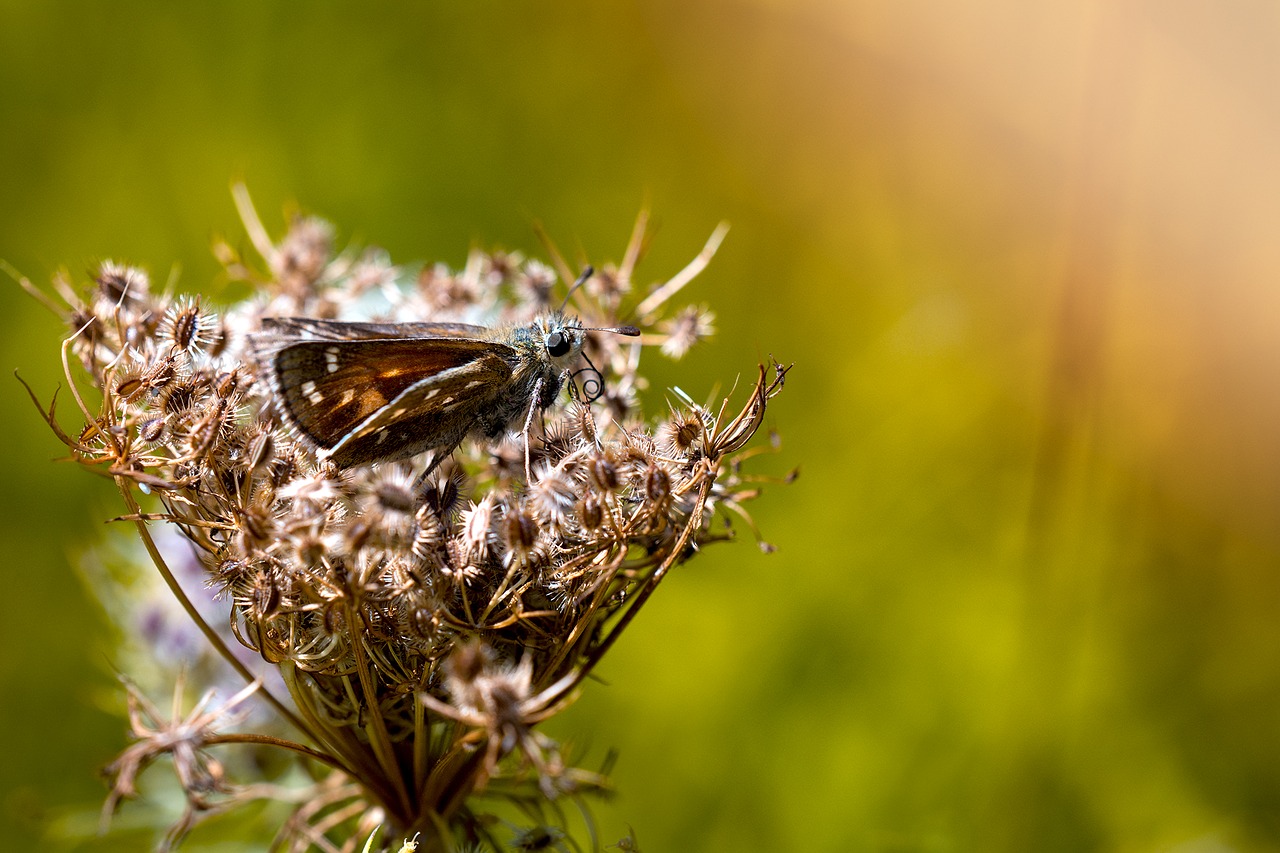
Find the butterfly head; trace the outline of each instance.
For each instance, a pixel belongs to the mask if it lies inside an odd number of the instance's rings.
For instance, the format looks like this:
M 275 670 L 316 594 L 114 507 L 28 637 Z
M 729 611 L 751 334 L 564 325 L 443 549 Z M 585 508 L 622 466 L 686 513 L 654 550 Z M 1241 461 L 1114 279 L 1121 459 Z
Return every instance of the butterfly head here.
M 535 324 L 535 338 L 540 341 L 540 347 L 549 366 L 558 373 L 572 366 L 581 354 L 585 341 L 585 331 L 577 318 L 567 317 L 561 314 L 553 314 L 539 319 Z
M 579 319 L 558 312 L 543 316 L 533 323 L 531 330 L 545 364 L 557 374 L 574 366 L 582 354 L 586 339 L 586 333 L 594 331 L 630 336 L 639 336 L 639 330 L 631 326 L 607 328 L 584 328 Z
M 635 337 L 641 333 L 634 325 L 608 328 L 584 328 L 578 319 L 564 314 L 572 295 L 589 280 L 594 273 L 593 267 L 587 266 L 571 286 L 560 311 L 545 316 L 535 323 L 542 337 L 542 344 L 547 361 L 559 371 L 571 367 L 583 350 L 587 332 L 596 331 Z

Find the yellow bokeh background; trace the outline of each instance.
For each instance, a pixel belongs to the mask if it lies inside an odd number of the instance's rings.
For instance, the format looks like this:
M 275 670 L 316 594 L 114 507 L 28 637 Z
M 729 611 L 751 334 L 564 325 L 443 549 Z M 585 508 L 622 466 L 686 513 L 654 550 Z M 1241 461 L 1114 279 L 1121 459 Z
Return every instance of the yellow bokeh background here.
M 244 179 L 272 229 L 292 201 L 337 223 L 343 240 L 382 245 L 396 261 L 462 261 L 473 244 L 541 253 L 531 223 L 539 220 L 565 249 L 597 263 L 620 257 L 635 214 L 647 205 L 660 226 L 640 278 L 660 280 L 689 260 L 721 219 L 733 226 L 719 256 L 685 295 L 716 310 L 718 339 L 675 364 L 651 358 L 653 380 L 705 397 L 772 354 L 797 365 L 769 417 L 784 443 L 758 470 L 802 469 L 793 486 L 768 486 L 752 511 L 777 554 L 761 555 L 745 529 L 673 575 L 554 731 L 599 757 L 616 746 L 618 796 L 595 811 L 605 842 L 634 829 L 642 850 L 1280 851 L 1280 7 L 1267 3 L 756 0 L 600 2 L 100 4 L 0 1 L 0 257 L 39 282 L 62 265 L 79 277 L 104 257 L 128 260 L 217 298 L 222 284 L 208 246 L 216 233 L 243 240 L 227 187 Z M 123 726 L 91 700 L 110 682 L 110 628 L 68 563 L 120 509 L 107 485 L 66 464 L 16 381 L 0 382 L 6 467 L 0 720 L 0 848 L 63 850 L 47 829 L 71 811 L 96 808 L 104 791 L 94 774 L 124 743 Z M 13 285 L 0 290 L 0 366 L 17 370 L 47 398 L 58 381 L 58 322 Z M 137 834 L 87 841 L 84 850 L 140 849 Z M 187 850 L 242 849 L 197 833 Z

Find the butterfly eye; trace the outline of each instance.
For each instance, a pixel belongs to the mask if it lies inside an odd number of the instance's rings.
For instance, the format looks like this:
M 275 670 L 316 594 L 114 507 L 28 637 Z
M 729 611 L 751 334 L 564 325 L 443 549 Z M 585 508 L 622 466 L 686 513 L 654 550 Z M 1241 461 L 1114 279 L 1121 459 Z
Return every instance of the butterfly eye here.
M 559 357 L 568 353 L 571 347 L 569 340 L 562 332 L 553 332 L 547 336 L 545 341 L 548 353 L 554 357 Z

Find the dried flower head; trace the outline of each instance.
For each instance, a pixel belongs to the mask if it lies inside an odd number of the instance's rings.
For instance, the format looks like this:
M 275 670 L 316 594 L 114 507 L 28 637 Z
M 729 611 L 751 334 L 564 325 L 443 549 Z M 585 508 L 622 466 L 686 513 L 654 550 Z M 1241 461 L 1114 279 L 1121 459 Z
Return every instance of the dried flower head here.
M 334 229 L 315 218 L 297 218 L 281 242 L 271 241 L 240 188 L 236 196 L 260 262 L 244 259 L 227 244 L 217 249 L 231 276 L 251 283 L 254 297 L 215 314 L 200 299 L 154 293 L 141 270 L 106 263 L 82 292 L 56 281 L 70 331 L 63 359 L 82 423 L 64 432 L 52 404 L 40 411 L 77 461 L 114 478 L 156 568 L 171 580 L 172 569 L 154 543 L 152 523 L 172 524 L 193 546 L 204 579 L 218 594 L 236 638 L 278 669 L 287 697 L 254 682 L 253 690 L 299 731 L 301 740 L 214 731 L 219 715 L 202 708 L 168 723 L 134 691 L 130 693 L 136 743 L 110 768 L 115 783 L 107 811 L 134 794 L 134 779 L 158 754 L 172 754 L 189 806 L 170 836 L 179 839 L 202 815 L 261 794 L 231 784 L 209 749 L 233 743 L 270 744 L 305 757 L 318 781 L 281 830 L 276 850 L 351 850 L 380 823 L 424 853 L 476 844 L 500 849 L 480 793 L 528 805 L 604 791 L 605 778 L 568 765 L 537 725 L 568 705 L 591 672 L 672 569 L 724 534 L 714 517 L 723 509 L 748 520 L 742 505 L 758 491 L 740 471 L 745 448 L 784 381 L 785 367 L 761 367 L 744 406 L 707 408 L 686 399 L 658 426 L 640 414 L 640 342 L 591 331 L 584 345 L 604 394 L 593 404 L 579 383 L 576 402 L 549 406 L 516 434 L 463 442 L 450 460 L 423 478 L 424 458 L 340 468 L 290 429 L 249 342 L 267 317 L 359 318 L 376 290 L 381 322 L 484 318 L 495 323 L 524 324 L 554 303 L 554 284 L 574 277 L 555 249 L 551 266 L 514 254 L 473 253 L 461 272 L 434 265 L 407 279 L 377 252 L 334 256 Z M 665 315 L 666 302 L 706 264 L 724 234 L 720 228 L 690 266 L 633 302 L 635 270 L 647 237 L 642 216 L 620 266 L 608 266 L 572 298 L 570 307 L 588 330 L 638 322 L 646 331 L 643 340 L 678 356 L 711 330 L 706 308 Z M 512 843 L 520 849 L 555 849 L 565 839 L 562 809 L 538 807 Z M 254 681 L 215 630 L 200 622 L 204 634 L 247 681 Z M 84 395 L 68 354 L 73 354 L 98 394 Z
M 661 347 L 663 353 L 674 359 L 682 358 L 690 349 L 700 341 L 714 334 L 715 315 L 705 306 L 698 307 L 690 306 L 681 310 L 672 318 L 664 322 L 661 327 L 667 336 Z
M 200 297 L 182 297 L 166 311 L 159 327 L 159 337 L 161 341 L 170 341 L 176 351 L 188 353 L 203 349 L 214 340 L 218 333 L 217 318 L 212 314 L 201 309 Z

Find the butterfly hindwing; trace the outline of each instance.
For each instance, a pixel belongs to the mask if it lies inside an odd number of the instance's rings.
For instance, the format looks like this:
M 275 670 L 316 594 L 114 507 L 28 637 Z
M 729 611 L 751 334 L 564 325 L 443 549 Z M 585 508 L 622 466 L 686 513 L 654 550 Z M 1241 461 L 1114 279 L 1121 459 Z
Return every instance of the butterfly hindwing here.
M 507 361 L 493 352 L 471 362 L 424 379 L 406 389 L 345 435 L 329 452 L 329 458 L 344 467 L 385 458 L 393 448 L 396 456 L 411 455 L 430 449 L 452 450 L 467 434 L 475 424 L 477 410 L 489 406 L 508 385 L 512 370 Z

